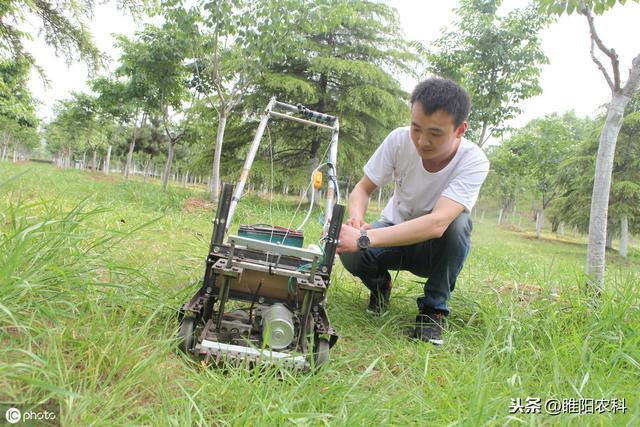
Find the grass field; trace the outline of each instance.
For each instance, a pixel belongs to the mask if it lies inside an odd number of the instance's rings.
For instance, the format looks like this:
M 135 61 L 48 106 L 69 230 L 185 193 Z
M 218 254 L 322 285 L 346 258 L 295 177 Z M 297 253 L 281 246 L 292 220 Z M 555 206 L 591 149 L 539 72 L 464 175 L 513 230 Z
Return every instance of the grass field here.
M 640 425 L 640 254 L 635 247 L 627 260 L 608 253 L 607 286 L 597 305 L 591 305 L 581 292 L 586 248 L 581 241 L 547 235 L 538 241 L 529 234 L 476 221 L 472 249 L 450 303 L 452 311 L 443 347 L 411 342 L 405 334 L 415 316 L 415 299 L 422 287 L 413 276 L 401 272 L 396 279 L 390 313 L 374 318 L 364 312 L 368 297 L 362 285 L 337 264 L 329 293 L 329 314 L 341 338 L 331 352 L 331 362 L 317 374 L 241 370 L 226 372 L 200 366 L 176 351 L 176 309 L 194 293 L 202 276 L 214 207 L 206 202 L 202 190 L 176 187 L 163 194 L 156 183 L 124 182 L 120 178 L 27 163 L 17 165 L 1 162 L 0 173 L 0 403 L 37 403 L 51 398 L 60 405 L 62 425 L 329 425 L 348 426 L 393 425 Z M 270 200 L 250 194 L 240 203 L 236 223 L 266 222 L 297 226 L 304 216 L 305 204 L 291 221 L 298 200 L 279 197 Z M 552 398 L 570 404 L 581 399 L 624 399 L 626 410 L 589 414 L 548 414 L 544 403 Z M 512 399 L 541 398 L 540 414 L 509 414 Z M 320 228 L 316 220 L 305 233 L 318 236 Z

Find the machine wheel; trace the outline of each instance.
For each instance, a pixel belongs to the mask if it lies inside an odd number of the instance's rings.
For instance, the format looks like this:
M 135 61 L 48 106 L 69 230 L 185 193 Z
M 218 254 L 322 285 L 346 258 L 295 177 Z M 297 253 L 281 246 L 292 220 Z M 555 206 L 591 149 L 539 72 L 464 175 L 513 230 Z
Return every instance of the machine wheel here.
M 314 351 L 313 355 L 316 369 L 323 365 L 323 364 L 329 360 L 329 351 L 330 347 L 329 342 L 326 338 L 318 338 L 314 346 Z
M 194 345 L 195 337 L 195 317 L 183 317 L 178 334 L 180 339 L 179 344 L 179 349 L 186 353 L 192 349 Z

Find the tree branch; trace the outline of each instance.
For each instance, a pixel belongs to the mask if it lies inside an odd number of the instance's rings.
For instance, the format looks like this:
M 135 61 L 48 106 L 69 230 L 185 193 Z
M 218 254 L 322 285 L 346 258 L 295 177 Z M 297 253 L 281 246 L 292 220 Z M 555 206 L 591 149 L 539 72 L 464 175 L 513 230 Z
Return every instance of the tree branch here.
M 629 76 L 625 85 L 623 89 L 623 95 L 630 97 L 636 92 L 640 86 L 640 53 L 632 61 L 632 67 L 629 72 Z
M 592 42 L 594 42 L 602 52 L 610 58 L 612 66 L 613 76 L 613 83 L 611 83 L 611 78 L 606 71 L 600 62 L 596 60 L 593 51 L 593 43 L 591 50 L 592 54 L 592 58 L 596 63 L 603 73 L 608 83 L 614 92 L 620 92 L 620 85 L 619 58 L 614 49 L 608 49 L 604 44 L 598 35 L 594 24 L 594 20 L 590 10 L 586 6 L 583 0 L 580 0 L 580 4 L 581 12 L 587 19 L 590 31 Z
M 600 70 L 604 76 L 607 82 L 607 83 L 612 91 L 615 91 L 615 87 L 608 73 L 601 62 L 596 58 L 594 51 L 594 40 L 595 39 L 591 38 L 591 47 L 590 54 L 591 52 L 591 57 L 594 62 Z

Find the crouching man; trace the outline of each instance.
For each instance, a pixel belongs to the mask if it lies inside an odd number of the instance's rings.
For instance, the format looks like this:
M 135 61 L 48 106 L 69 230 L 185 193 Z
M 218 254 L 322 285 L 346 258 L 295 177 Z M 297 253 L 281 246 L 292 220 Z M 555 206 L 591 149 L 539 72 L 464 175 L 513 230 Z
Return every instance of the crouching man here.
M 472 226 L 469 214 L 477 200 L 480 189 L 489 171 L 489 162 L 481 148 L 464 138 L 471 103 L 468 93 L 453 81 L 440 78 L 430 78 L 417 85 L 411 96 L 411 126 L 395 129 L 389 134 L 364 167 L 364 176 L 354 188 L 349 198 L 348 212 L 349 220 L 342 227 L 338 249 L 342 263 L 350 273 L 360 278 L 371 293 L 367 312 L 380 313 L 388 308 L 392 285 L 390 270 L 407 270 L 420 277 L 428 278 L 424 286 L 424 294 L 417 299 L 418 311 L 413 338 L 441 345 L 444 316 L 449 314 L 448 301 L 469 251 Z M 395 184 L 394 193 L 382 213 L 381 218 L 370 225 L 363 221 L 370 195 L 379 187 L 386 185 L 392 180 Z

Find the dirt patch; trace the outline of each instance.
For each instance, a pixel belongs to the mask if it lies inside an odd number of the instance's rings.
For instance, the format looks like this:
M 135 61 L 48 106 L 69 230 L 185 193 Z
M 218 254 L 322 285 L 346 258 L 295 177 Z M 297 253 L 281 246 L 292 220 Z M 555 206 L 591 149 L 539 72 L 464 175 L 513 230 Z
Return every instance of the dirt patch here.
M 522 230 L 522 229 L 516 226 L 509 224 L 502 224 L 501 223 L 500 228 L 511 231 L 517 232 L 521 232 Z
M 205 200 L 198 198 L 190 198 L 185 201 L 183 211 L 190 213 L 205 211 L 210 211 L 214 209 L 214 204 Z
M 116 176 L 110 175 L 104 175 L 103 173 L 97 172 L 90 172 L 89 175 L 92 178 L 96 180 L 102 181 L 115 182 L 118 180 Z
M 502 294 L 511 294 L 516 297 L 520 301 L 525 302 L 529 302 L 534 299 L 541 297 L 543 290 L 541 286 L 534 284 L 520 283 L 516 282 L 512 282 L 506 284 L 497 290 Z

